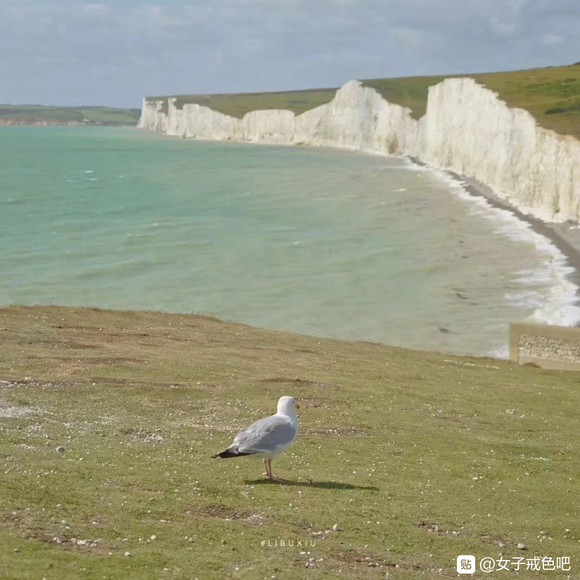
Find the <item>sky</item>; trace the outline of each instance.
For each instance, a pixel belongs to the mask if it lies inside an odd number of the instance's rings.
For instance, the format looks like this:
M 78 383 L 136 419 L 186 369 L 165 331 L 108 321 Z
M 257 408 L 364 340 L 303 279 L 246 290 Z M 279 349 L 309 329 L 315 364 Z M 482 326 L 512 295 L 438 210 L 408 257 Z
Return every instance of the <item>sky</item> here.
M 140 108 L 143 96 L 237 92 L 256 92 L 340 86 L 353 79 L 440 74 L 463 74 L 571 64 L 580 61 L 580 0 L 142 0 L 0 0 L 0 103 L 59 105 L 103 105 Z

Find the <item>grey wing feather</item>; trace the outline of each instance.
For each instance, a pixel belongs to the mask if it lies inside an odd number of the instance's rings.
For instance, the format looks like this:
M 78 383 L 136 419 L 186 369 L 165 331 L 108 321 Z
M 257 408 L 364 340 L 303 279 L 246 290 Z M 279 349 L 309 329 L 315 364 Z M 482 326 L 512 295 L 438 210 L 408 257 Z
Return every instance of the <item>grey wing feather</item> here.
M 297 431 L 286 419 L 276 416 L 271 416 L 257 421 L 246 430 L 238 433 L 234 440 L 234 444 L 237 444 L 237 449 L 241 452 L 250 452 L 271 451 L 275 449 L 279 446 L 288 444 L 295 438 Z

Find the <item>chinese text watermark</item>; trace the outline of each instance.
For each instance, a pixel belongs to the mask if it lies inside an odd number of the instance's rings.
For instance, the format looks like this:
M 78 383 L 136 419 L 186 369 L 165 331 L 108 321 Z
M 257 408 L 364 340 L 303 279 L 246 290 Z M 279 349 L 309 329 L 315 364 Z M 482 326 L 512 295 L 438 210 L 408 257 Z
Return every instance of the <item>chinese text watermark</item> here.
M 556 557 L 548 556 L 535 556 L 527 558 L 522 557 L 506 558 L 499 558 L 485 557 L 480 559 L 478 564 L 474 555 L 461 555 L 457 557 L 457 572 L 460 574 L 474 574 L 478 569 L 485 573 L 490 573 L 496 571 L 571 571 L 571 558 L 568 556 L 560 556 Z

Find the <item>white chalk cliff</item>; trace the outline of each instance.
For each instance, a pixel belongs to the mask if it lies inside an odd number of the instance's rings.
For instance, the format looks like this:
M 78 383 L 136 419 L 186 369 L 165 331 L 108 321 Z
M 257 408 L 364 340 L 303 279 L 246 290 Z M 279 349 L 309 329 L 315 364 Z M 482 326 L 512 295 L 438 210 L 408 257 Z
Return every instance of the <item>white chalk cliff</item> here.
M 174 99 L 168 99 L 164 111 L 163 101 L 144 100 L 139 127 L 181 137 L 209 140 L 228 140 L 278 144 L 295 144 L 336 147 L 363 151 L 413 156 L 432 166 L 468 176 L 490 187 L 497 196 L 522 211 L 546 221 L 580 221 L 580 140 L 539 127 L 527 111 L 508 107 L 497 95 L 469 78 L 446 79 L 429 89 L 426 114 L 418 120 L 412 119 L 410 109 L 386 102 L 374 89 L 363 87 L 359 81 L 351 81 L 339 89 L 331 102 L 297 115 L 287 110 L 264 110 L 249 112 L 241 120 L 195 104 L 185 104 L 182 109 L 175 108 Z

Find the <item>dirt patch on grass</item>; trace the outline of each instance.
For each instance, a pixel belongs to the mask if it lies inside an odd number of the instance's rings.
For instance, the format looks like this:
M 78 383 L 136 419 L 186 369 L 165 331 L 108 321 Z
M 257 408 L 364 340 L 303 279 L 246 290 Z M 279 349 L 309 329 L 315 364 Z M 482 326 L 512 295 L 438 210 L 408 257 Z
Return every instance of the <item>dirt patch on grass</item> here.
M 61 534 L 54 535 L 43 530 L 39 529 L 27 530 L 26 538 L 57 546 L 64 549 L 75 550 L 81 550 L 93 553 L 107 553 L 114 547 L 109 544 L 105 544 L 104 540 L 99 538 L 89 538 L 85 539 L 73 537 L 69 537 Z
M 418 574 L 441 575 L 448 575 L 444 569 L 432 567 L 424 567 L 414 563 L 399 561 L 395 561 L 389 553 L 385 556 L 352 550 L 340 552 L 333 552 L 333 556 L 338 560 L 342 561 L 356 568 L 360 568 L 381 569 L 389 572 L 396 571 L 413 571 Z
M 511 547 L 516 547 L 518 543 L 517 541 L 511 538 L 505 537 L 500 536 L 496 534 L 485 534 L 480 536 L 480 538 L 483 542 L 496 545 L 500 547 L 510 546 Z
M 307 408 L 317 408 L 330 409 L 330 406 L 320 399 L 309 397 L 299 397 L 299 403 L 303 406 Z
M 418 528 L 435 535 L 442 536 L 448 536 L 452 537 L 463 536 L 477 537 L 482 541 L 489 544 L 493 544 L 502 547 L 509 546 L 513 547 L 517 546 L 517 543 L 514 539 L 500 536 L 492 533 L 482 535 L 471 533 L 466 531 L 463 525 L 454 528 L 450 528 L 437 523 L 421 521 L 413 524 Z
M 30 415 L 35 415 L 40 414 L 44 411 L 36 407 L 18 406 L 4 406 L 3 402 L 0 401 L 0 418 L 21 418 Z
M 414 524 L 416 528 L 422 529 L 427 532 L 443 536 L 458 536 L 463 534 L 464 528 L 462 525 L 459 529 L 448 529 L 441 525 L 436 523 L 422 521 Z
M 79 538 L 73 535 L 70 530 L 63 530 L 64 523 L 60 525 L 52 522 L 48 523 L 46 527 L 42 527 L 38 521 L 34 521 L 32 513 L 25 514 L 21 512 L 14 511 L 1 517 L 0 520 L 17 529 L 26 539 L 38 541 L 43 543 L 57 546 L 64 549 L 87 551 L 93 553 L 101 553 L 108 552 L 115 548 L 112 544 L 100 538 Z
M 141 429 L 127 428 L 123 428 L 125 429 L 120 429 L 120 433 L 128 436 L 133 439 L 141 441 L 147 443 L 161 443 L 164 438 L 158 431 L 154 432 L 146 431 Z
M 278 377 L 262 379 L 260 383 L 267 383 L 288 384 L 294 386 L 306 387 L 310 386 L 326 388 L 336 387 L 336 385 L 326 383 L 322 382 L 298 378 Z
M 328 428 L 302 429 L 301 433 L 308 434 L 322 435 L 345 436 L 366 436 L 370 434 L 369 429 L 356 428 L 336 427 L 334 428 Z
M 43 388 L 74 386 L 77 384 L 75 383 L 67 383 L 59 381 L 44 381 L 36 380 L 28 377 L 24 379 L 4 380 L 0 380 L 0 389 L 5 388 L 14 388 L 31 386 Z
M 143 381 L 121 378 L 113 378 L 98 376 L 90 376 L 91 380 L 96 383 L 109 385 L 114 386 L 132 386 L 143 385 L 148 384 Z

